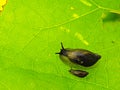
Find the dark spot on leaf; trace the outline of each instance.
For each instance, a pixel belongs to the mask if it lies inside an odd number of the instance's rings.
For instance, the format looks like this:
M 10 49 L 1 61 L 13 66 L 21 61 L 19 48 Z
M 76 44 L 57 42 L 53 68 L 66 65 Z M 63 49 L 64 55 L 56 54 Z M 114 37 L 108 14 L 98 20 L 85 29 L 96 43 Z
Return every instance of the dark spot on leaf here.
M 107 12 L 105 14 L 104 12 L 103 21 L 104 22 L 111 22 L 120 21 L 120 14 L 117 13 Z

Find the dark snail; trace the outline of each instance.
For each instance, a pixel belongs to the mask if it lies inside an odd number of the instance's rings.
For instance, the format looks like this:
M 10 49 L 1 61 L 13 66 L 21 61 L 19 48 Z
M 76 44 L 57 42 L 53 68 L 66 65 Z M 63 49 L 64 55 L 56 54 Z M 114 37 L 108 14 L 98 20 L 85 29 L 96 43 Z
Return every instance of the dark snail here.
M 101 57 L 101 56 L 97 54 L 87 50 L 83 49 L 72 49 L 64 48 L 62 43 L 61 42 L 61 47 L 62 47 L 61 51 L 58 53 L 55 54 L 59 54 L 60 58 L 64 63 L 68 65 L 72 68 L 80 65 L 85 67 L 89 67 L 95 64 Z M 73 72 L 73 69 L 71 69 L 70 72 L 77 76 L 77 73 L 80 73 L 78 74 L 84 73 L 83 76 L 79 75 L 79 77 L 83 77 L 87 75 L 88 73 L 85 71 L 79 70 L 74 70 Z M 86 75 L 85 73 L 86 72 Z
M 88 75 L 88 72 L 80 70 L 75 70 L 71 69 L 70 71 L 69 69 L 69 72 L 76 76 L 80 77 L 84 77 Z

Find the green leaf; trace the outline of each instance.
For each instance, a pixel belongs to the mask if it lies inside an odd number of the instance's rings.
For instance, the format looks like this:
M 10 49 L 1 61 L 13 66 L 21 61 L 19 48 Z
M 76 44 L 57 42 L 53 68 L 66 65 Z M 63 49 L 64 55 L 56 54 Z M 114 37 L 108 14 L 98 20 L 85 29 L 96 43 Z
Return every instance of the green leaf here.
M 98 0 L 33 0 L 19 0 L 17 1 L 13 0 L 9 0 L 3 10 L 0 14 L 0 90 L 67 90 L 65 89 L 72 90 L 118 90 L 120 87 L 119 85 L 120 81 L 119 77 L 120 75 L 120 59 L 119 61 L 120 55 L 119 56 L 120 48 L 120 27 L 119 29 L 120 24 L 119 20 L 112 21 L 111 17 L 107 22 L 103 21 L 109 16 L 106 12 L 111 13 L 116 13 L 118 16 L 120 13 L 120 7 L 119 9 L 120 1 L 118 0 L 108 0 L 104 1 Z M 92 51 L 101 55 L 102 57 L 95 66 L 89 68 L 85 68 L 81 67 L 81 69 L 89 72 L 88 76 L 84 78 L 79 78 L 70 74 L 68 71 L 70 68 L 62 63 L 58 56 L 54 54 L 59 51 L 60 47 L 60 42 L 63 42 L 65 48 L 81 48 L 86 49 Z M 107 17 L 102 17 L 105 15 Z

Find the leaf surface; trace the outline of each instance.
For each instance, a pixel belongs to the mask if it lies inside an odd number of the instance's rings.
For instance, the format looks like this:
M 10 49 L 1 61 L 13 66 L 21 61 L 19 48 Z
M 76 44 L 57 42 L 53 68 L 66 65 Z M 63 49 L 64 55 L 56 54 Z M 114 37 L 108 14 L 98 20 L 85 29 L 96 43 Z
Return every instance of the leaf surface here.
M 103 16 L 108 16 L 106 12 L 120 14 L 120 0 L 108 0 L 104 1 L 98 0 L 42 0 L 9 0 L 3 10 L 0 14 L 0 90 L 68 90 L 78 90 L 76 89 L 85 90 L 118 90 L 120 87 L 119 85 L 120 81 L 119 77 L 120 75 L 120 59 L 119 61 L 120 53 L 120 27 L 119 29 L 120 24 L 119 20 L 114 21 L 110 21 L 104 22 Z M 72 75 L 67 71 L 71 68 L 62 63 L 58 56 L 54 52 L 59 52 L 60 46 L 60 42 L 63 42 L 65 48 L 81 48 L 89 50 L 100 54 L 102 57 L 96 65 L 90 68 L 80 68 L 89 72 L 88 76 L 84 78 L 79 78 Z

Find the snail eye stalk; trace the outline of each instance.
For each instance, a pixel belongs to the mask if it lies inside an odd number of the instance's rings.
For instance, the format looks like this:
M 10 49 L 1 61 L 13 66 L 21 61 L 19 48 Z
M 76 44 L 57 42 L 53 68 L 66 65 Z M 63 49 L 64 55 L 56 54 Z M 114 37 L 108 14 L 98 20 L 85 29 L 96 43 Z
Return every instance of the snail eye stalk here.
M 63 50 L 64 48 L 63 43 L 61 41 L 61 46 Z
M 54 53 L 56 54 L 60 54 L 59 51 L 58 53 Z

